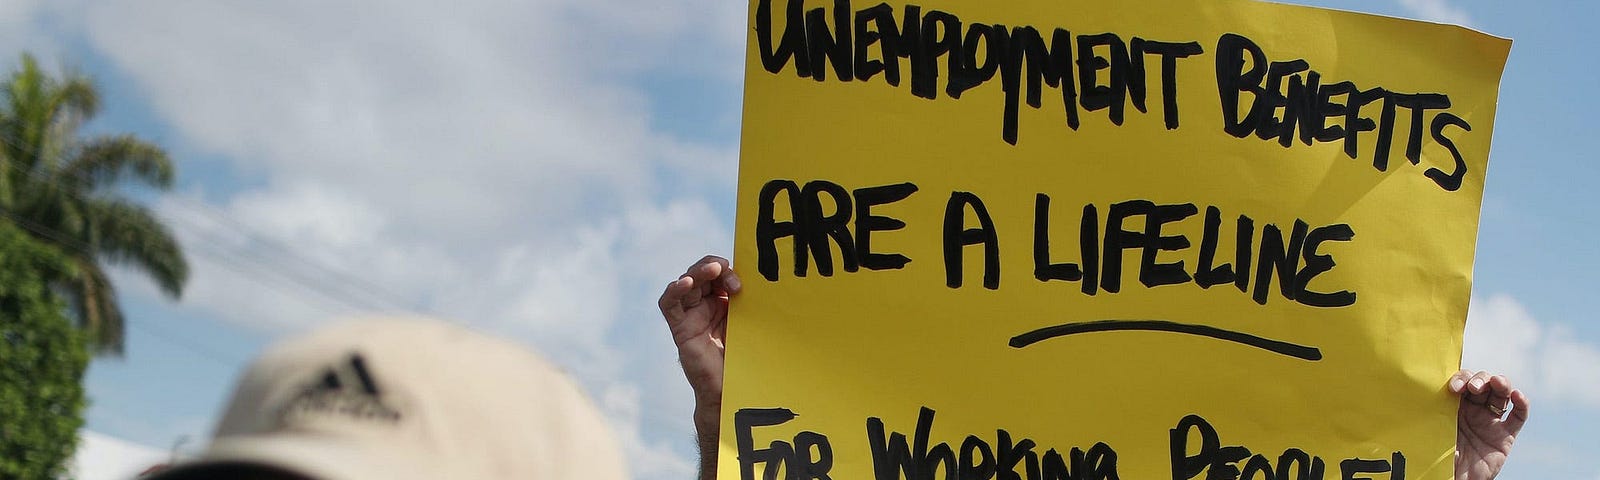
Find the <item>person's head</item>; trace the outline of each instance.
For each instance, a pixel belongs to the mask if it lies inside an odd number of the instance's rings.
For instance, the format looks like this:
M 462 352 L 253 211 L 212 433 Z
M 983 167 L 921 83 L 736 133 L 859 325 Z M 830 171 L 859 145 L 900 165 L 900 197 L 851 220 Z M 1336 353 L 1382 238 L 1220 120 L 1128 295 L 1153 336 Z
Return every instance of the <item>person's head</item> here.
M 254 479 L 267 480 L 445 479 L 625 479 L 624 461 L 603 417 L 571 379 L 538 356 L 511 343 L 438 321 L 413 319 L 363 321 L 339 325 L 272 347 L 245 372 L 216 430 L 213 441 L 196 461 L 179 465 L 148 478 L 154 480 Z

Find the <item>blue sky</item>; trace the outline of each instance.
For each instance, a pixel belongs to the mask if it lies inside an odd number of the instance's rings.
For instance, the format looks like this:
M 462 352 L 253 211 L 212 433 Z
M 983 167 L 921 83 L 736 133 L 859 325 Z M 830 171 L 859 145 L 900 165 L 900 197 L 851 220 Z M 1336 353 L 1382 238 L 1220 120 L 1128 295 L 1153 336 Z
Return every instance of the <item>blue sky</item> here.
M 199 447 L 238 370 L 262 345 L 339 315 L 367 311 L 414 311 L 451 316 L 537 347 L 579 377 L 621 431 L 639 479 L 687 478 L 693 470 L 689 395 L 652 302 L 662 284 L 703 253 L 730 251 L 743 51 L 744 6 L 727 0 L 476 2 L 327 2 L 11 0 L 0 4 L 0 53 L 28 51 L 95 76 L 107 108 L 90 129 L 133 133 L 166 146 L 181 166 L 177 193 L 149 199 L 189 248 L 195 277 L 182 302 L 171 303 L 136 276 L 120 275 L 121 297 L 132 319 L 127 358 L 96 360 L 89 375 L 88 441 L 112 458 L 157 455 L 186 435 L 185 452 Z M 1600 410 L 1600 330 L 1585 304 L 1600 263 L 1593 247 L 1597 140 L 1587 124 L 1600 55 L 1586 49 L 1600 7 L 1584 1 L 1373 0 L 1303 2 L 1342 9 L 1457 23 L 1515 40 L 1502 88 L 1481 227 L 1465 365 L 1507 372 L 1532 395 L 1537 407 L 1503 479 L 1599 478 Z

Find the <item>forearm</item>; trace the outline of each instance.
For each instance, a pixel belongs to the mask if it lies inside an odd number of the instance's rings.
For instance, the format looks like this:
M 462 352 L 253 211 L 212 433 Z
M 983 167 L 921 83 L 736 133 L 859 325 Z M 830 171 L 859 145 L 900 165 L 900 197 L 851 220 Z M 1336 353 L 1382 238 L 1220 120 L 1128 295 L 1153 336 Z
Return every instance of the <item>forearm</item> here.
M 720 399 L 715 402 L 697 402 L 694 420 L 700 460 L 699 475 L 700 480 L 714 480 L 717 476 L 717 460 L 719 448 L 720 408 Z
M 700 458 L 700 480 L 715 480 L 717 473 L 720 433 L 722 390 L 722 366 L 720 350 L 715 356 L 694 350 L 685 349 L 680 345 L 680 364 L 684 366 L 685 375 L 693 391 L 694 399 L 693 423 L 696 431 L 696 440 Z
M 671 332 L 678 351 L 679 361 L 690 387 L 694 390 L 695 408 L 693 417 L 700 460 L 700 479 L 715 480 L 717 473 L 717 459 L 720 448 L 719 435 L 727 313 L 727 302 L 740 291 L 740 282 L 724 258 L 708 255 L 692 266 L 685 273 L 666 287 L 658 304 Z

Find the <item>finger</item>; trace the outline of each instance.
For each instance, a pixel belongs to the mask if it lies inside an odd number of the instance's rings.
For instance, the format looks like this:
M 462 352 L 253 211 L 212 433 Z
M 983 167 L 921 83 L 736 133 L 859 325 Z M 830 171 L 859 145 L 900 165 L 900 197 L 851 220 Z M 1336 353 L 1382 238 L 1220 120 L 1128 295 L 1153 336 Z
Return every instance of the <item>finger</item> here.
M 680 297 L 680 304 L 685 310 L 699 307 L 703 302 L 707 301 L 710 294 L 709 289 L 709 282 L 697 281 L 691 276 L 686 275 L 680 279 L 689 284 L 689 289 L 684 295 Z
M 667 285 L 658 301 L 658 306 L 662 313 L 670 321 L 675 321 L 677 316 L 681 315 L 683 308 L 683 300 L 693 289 L 693 280 L 686 277 L 681 277 Z
M 737 294 L 742 288 L 742 281 L 732 267 L 727 259 L 718 256 L 708 255 L 692 266 L 686 274 L 696 279 L 700 284 L 699 293 L 705 296 L 711 295 L 722 296 Z
M 1473 372 L 1466 369 L 1461 369 L 1450 377 L 1447 383 L 1450 391 L 1457 394 L 1463 393 L 1467 380 L 1472 376 Z
M 709 281 L 698 280 L 692 275 L 687 273 L 668 285 L 662 300 L 664 309 L 669 307 L 679 312 L 698 307 L 709 294 L 708 287 Z
M 1529 417 L 1530 407 L 1528 397 L 1519 390 L 1512 390 L 1509 396 L 1511 401 L 1514 405 L 1514 409 L 1506 419 L 1506 426 L 1510 431 L 1513 436 L 1517 434 Z
M 1506 418 L 1505 412 L 1511 409 L 1511 402 L 1510 397 L 1512 389 L 1507 378 L 1501 375 L 1493 375 L 1489 379 L 1482 395 L 1484 406 L 1498 418 Z
M 1487 371 L 1478 371 L 1467 381 L 1468 389 L 1471 393 L 1476 395 L 1485 393 L 1491 376 Z
M 1509 401 L 1510 395 L 1513 389 L 1508 378 L 1503 375 L 1492 375 L 1487 383 L 1486 392 L 1490 393 L 1490 398 L 1497 402 L 1497 404 L 1503 405 L 1505 401 Z
M 690 266 L 684 275 L 692 276 L 701 281 L 709 282 L 717 278 L 724 271 L 729 269 L 730 265 L 728 259 L 713 255 L 707 255 Z
M 703 297 L 713 294 L 713 288 L 717 278 L 730 268 L 727 260 L 713 255 L 707 255 L 689 267 L 683 276 L 694 280 L 694 296 Z
M 724 290 L 731 295 L 739 293 L 742 288 L 742 282 L 736 272 L 730 267 L 725 269 L 723 274 L 719 280 Z

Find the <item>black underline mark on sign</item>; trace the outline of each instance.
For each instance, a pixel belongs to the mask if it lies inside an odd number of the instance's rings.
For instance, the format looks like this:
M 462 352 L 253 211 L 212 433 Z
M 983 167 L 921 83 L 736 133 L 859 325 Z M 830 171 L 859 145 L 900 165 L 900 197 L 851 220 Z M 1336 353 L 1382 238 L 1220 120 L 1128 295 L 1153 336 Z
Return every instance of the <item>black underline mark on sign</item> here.
M 1015 348 L 1022 348 L 1047 339 L 1083 333 L 1114 331 L 1157 331 L 1189 334 L 1242 344 L 1309 361 L 1318 361 L 1322 359 L 1322 354 L 1318 348 L 1269 339 L 1245 333 L 1208 326 L 1157 320 L 1098 320 L 1045 327 L 1015 336 L 1010 340 L 1009 345 Z

